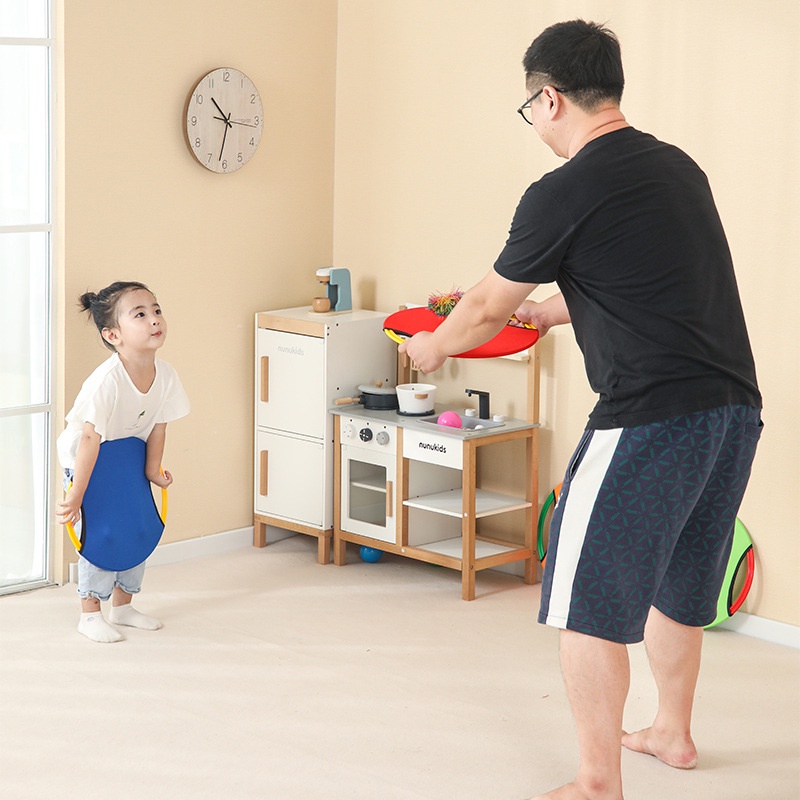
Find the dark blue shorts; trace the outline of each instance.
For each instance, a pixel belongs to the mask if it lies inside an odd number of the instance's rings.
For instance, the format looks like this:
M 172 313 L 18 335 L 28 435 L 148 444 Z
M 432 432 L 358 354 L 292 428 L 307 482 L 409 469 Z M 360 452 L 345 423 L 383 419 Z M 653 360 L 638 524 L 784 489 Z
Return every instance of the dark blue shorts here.
M 749 476 L 762 426 L 759 409 L 736 405 L 690 414 L 659 423 L 612 430 L 587 430 L 571 460 L 552 519 L 539 622 L 625 644 L 641 641 L 651 605 L 683 625 L 702 627 L 715 620 L 717 603 L 729 556 L 736 517 Z

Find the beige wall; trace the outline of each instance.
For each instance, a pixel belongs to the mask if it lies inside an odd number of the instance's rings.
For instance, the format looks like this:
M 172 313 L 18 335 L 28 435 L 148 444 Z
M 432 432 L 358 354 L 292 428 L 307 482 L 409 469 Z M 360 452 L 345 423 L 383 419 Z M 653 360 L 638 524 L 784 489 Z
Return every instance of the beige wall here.
M 630 0 L 458 2 L 454 0 L 228 0 L 222 25 L 217 5 L 204 1 L 109 3 L 104 0 L 63 0 L 64 45 L 63 254 L 62 376 L 60 387 L 68 404 L 105 351 L 71 304 L 78 293 L 122 277 L 144 280 L 156 289 L 171 328 L 163 356 L 177 367 L 194 402 L 191 416 L 170 426 L 165 462 L 177 477 L 171 495 L 169 541 L 244 527 L 252 523 L 252 315 L 255 310 L 302 304 L 316 288 L 312 270 L 329 263 L 351 269 L 356 303 L 387 310 L 436 290 L 470 285 L 488 269 L 502 246 L 516 201 L 529 183 L 559 163 L 513 112 L 525 97 L 520 60 L 532 37 L 551 21 L 580 16 L 608 21 L 621 36 L 628 83 L 623 108 L 632 123 L 688 150 L 709 174 L 730 239 L 766 402 L 767 428 L 741 515 L 757 542 L 758 574 L 746 611 L 799 625 L 797 521 L 800 515 L 797 427 L 791 412 L 800 388 L 791 321 L 797 317 L 800 196 L 800 54 L 800 12 L 793 0 L 772 0 L 767 6 L 739 0 L 673 0 L 668 4 Z M 255 159 L 239 173 L 221 177 L 200 169 L 184 145 L 181 118 L 191 87 L 207 70 L 224 65 L 239 67 L 253 78 L 265 101 L 266 131 Z M 557 481 L 592 403 L 573 336 L 566 329 L 553 332 L 541 344 L 543 372 L 542 494 Z M 466 385 L 491 389 L 496 408 L 520 415 L 525 370 L 515 363 L 451 363 L 433 377 L 447 398 L 460 401 Z
M 175 475 L 166 540 L 179 540 L 252 525 L 252 397 L 253 315 L 257 310 L 302 304 L 315 291 L 314 269 L 330 264 L 332 244 L 332 171 L 336 5 L 328 0 L 230 1 L 226 3 L 150 0 L 124 3 L 101 0 L 66 0 L 64 8 L 64 188 L 65 248 L 62 263 L 66 307 L 63 315 L 65 398 L 70 405 L 84 377 L 107 355 L 95 330 L 78 314 L 73 301 L 88 288 L 96 290 L 119 278 L 145 281 L 157 293 L 170 329 L 161 356 L 176 367 L 192 400 L 192 415 L 169 426 L 165 464 Z M 262 94 L 265 114 L 264 135 L 255 157 L 244 169 L 229 175 L 216 175 L 198 165 L 184 142 L 183 119 L 190 92 L 203 74 L 219 66 L 235 66 L 250 76 Z
M 621 37 L 627 82 L 622 108 L 632 124 L 680 146 L 697 159 L 709 176 L 731 243 L 765 400 L 766 429 L 741 515 L 757 544 L 757 579 L 745 609 L 753 614 L 800 625 L 797 522 L 800 516 L 797 424 L 793 412 L 800 390 L 794 328 L 797 317 L 800 198 L 800 54 L 800 8 L 794 0 L 773 0 L 765 5 L 741 0 L 674 0 L 664 3 L 625 0 L 461 2 L 457 0 L 339 0 L 334 259 L 357 275 L 378 275 L 376 306 L 391 309 L 401 301 L 423 301 L 429 292 L 473 284 L 490 267 L 503 244 L 516 202 L 528 183 L 560 163 L 514 112 L 525 97 L 520 58 L 533 37 L 549 23 L 576 17 L 606 21 Z M 557 483 L 593 402 L 571 331 L 564 329 L 552 332 L 541 344 L 543 367 L 542 497 Z M 458 403 L 467 384 L 491 389 L 497 403 L 513 412 L 525 387 L 518 365 L 451 362 L 432 378 Z M 535 295 L 553 293 L 544 286 Z

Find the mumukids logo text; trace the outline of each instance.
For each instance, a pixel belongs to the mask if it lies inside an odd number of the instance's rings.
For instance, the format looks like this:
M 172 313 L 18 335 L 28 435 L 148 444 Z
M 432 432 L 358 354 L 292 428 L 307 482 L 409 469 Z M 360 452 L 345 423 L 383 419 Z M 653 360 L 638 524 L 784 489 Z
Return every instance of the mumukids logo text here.
M 442 444 L 434 444 L 420 441 L 418 445 L 420 449 L 430 450 L 441 453 L 447 453 L 446 446 Z

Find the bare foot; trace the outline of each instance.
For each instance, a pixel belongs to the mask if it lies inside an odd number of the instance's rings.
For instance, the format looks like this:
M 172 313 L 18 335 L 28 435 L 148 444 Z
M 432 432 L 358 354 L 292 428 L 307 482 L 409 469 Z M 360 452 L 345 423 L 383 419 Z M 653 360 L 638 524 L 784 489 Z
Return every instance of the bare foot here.
M 690 736 L 668 736 L 657 733 L 652 727 L 630 734 L 624 733 L 622 739 L 622 745 L 630 750 L 654 756 L 667 765 L 674 768 L 687 770 L 695 768 L 697 764 L 697 750 Z
M 621 798 L 621 795 L 601 793 L 590 794 L 581 789 L 576 782 L 572 782 L 556 789 L 546 794 L 537 796 L 530 800 L 617 800 L 617 797 Z

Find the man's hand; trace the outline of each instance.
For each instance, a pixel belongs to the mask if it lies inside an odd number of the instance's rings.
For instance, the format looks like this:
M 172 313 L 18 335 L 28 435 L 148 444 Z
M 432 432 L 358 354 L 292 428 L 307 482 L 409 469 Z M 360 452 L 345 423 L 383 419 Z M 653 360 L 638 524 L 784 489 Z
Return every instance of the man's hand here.
M 543 319 L 539 308 L 541 304 L 538 302 L 530 300 L 525 300 L 514 313 L 514 316 L 519 325 L 530 324 L 534 325 L 539 332 L 540 338 L 546 334 L 548 327 Z M 515 324 L 512 320 L 511 324 Z
M 513 314 L 519 322 L 533 324 L 539 332 L 540 339 L 555 325 L 570 323 L 571 319 L 563 295 L 560 293 L 540 302 L 529 300 L 524 301 Z
M 401 354 L 406 354 L 411 360 L 413 369 L 426 373 L 434 372 L 442 366 L 447 356 L 436 349 L 432 340 L 433 333 L 428 332 L 421 332 L 399 345 L 398 350 Z

